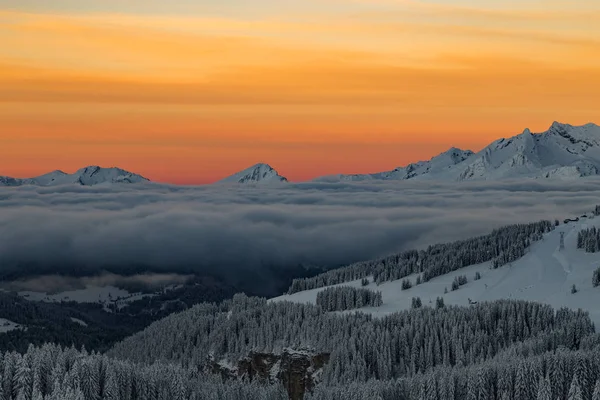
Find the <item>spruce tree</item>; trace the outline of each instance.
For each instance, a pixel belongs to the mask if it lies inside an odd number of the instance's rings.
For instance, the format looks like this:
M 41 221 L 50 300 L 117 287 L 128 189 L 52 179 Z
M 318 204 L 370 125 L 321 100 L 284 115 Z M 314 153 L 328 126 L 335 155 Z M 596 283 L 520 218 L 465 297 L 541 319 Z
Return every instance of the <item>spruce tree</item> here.
M 575 374 L 571 383 L 568 394 L 567 400 L 584 400 L 578 376 Z
M 600 379 L 598 379 L 595 384 L 595 385 L 592 396 L 592 400 L 600 400 Z
M 551 387 L 550 382 L 548 376 L 544 377 L 546 378 L 541 377 L 538 385 L 537 400 L 553 400 L 552 397 Z

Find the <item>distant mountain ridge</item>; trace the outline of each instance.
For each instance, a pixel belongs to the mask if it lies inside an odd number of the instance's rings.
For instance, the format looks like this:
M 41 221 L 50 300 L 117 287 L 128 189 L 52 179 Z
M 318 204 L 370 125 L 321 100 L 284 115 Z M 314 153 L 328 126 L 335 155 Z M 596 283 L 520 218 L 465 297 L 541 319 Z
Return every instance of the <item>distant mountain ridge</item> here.
M 54 186 L 68 184 L 76 184 L 84 186 L 89 186 L 106 183 L 134 183 L 149 182 L 148 179 L 142 176 L 116 167 L 108 168 L 104 168 L 97 166 L 89 166 L 80 169 L 73 174 L 69 174 L 62 171 L 58 170 L 36 177 L 24 179 L 0 176 L 0 186 L 20 186 L 25 185 L 48 186 Z
M 600 127 L 594 123 L 578 126 L 554 122 L 547 131 L 540 133 L 533 133 L 528 129 L 513 137 L 496 140 L 477 153 L 453 147 L 429 160 L 416 162 L 388 171 L 365 174 L 342 174 L 317 177 L 314 182 L 347 182 L 380 180 L 391 181 L 414 180 L 430 180 L 451 182 L 527 178 L 539 179 L 558 178 L 568 179 L 600 175 Z M 88 186 L 105 183 L 133 183 L 150 182 L 146 177 L 115 167 L 105 168 L 90 165 L 71 174 L 58 170 L 37 177 L 23 179 L 4 176 L 0 176 L 0 186 L 18 186 L 27 185 L 50 186 L 69 184 Z M 221 184 L 270 184 L 288 182 L 287 178 L 279 174 L 273 167 L 265 163 L 259 163 L 217 182 Z
M 336 175 L 320 177 L 314 180 L 325 182 L 383 180 L 428 180 L 451 181 L 489 180 L 519 178 L 576 178 L 595 175 L 600 175 L 600 127 L 592 123 L 581 126 L 576 126 L 554 122 L 546 132 L 534 134 L 527 128 L 520 134 L 508 139 L 498 139 L 477 153 L 471 151 L 453 148 L 429 160 L 410 164 L 390 171 L 370 174 Z
M 263 163 L 259 163 L 217 182 L 223 184 L 235 183 L 244 184 L 249 184 L 253 183 L 258 184 L 264 184 L 288 182 L 288 179 L 280 175 L 274 168 L 267 164 Z

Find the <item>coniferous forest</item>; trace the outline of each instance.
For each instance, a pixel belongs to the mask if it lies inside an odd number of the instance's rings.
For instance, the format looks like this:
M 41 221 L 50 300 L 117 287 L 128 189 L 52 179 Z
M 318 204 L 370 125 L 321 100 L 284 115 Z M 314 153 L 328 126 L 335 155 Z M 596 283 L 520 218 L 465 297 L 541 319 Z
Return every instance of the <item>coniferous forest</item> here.
M 24 355 L 9 351 L 1 357 L 2 398 L 7 400 L 28 399 L 287 399 L 288 394 L 279 383 L 247 379 L 227 381 L 206 372 L 204 366 L 209 359 L 236 361 L 254 351 L 278 353 L 286 347 L 310 349 L 315 353 L 328 353 L 329 361 L 323 368 L 316 387 L 305 395 L 307 399 L 505 399 L 593 399 L 600 376 L 600 339 L 586 313 L 564 309 L 554 310 L 548 306 L 520 301 L 500 301 L 469 307 L 422 308 L 398 313 L 379 319 L 358 313 L 340 315 L 325 312 L 321 307 L 283 302 L 274 303 L 238 295 L 233 300 L 218 304 L 204 304 L 162 320 L 119 344 L 105 355 L 51 345 L 31 347 Z
M 355 309 L 365 307 L 377 307 L 383 304 L 381 292 L 375 292 L 369 289 L 348 287 L 334 287 L 325 289 L 317 294 L 316 304 L 326 311 L 339 311 Z

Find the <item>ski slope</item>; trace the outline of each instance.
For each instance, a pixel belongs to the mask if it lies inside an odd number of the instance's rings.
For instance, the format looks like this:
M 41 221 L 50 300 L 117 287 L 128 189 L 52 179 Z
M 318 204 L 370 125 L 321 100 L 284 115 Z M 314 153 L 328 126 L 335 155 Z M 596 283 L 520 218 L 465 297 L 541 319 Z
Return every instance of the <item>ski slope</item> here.
M 494 270 L 490 268 L 490 262 L 470 266 L 436 278 L 405 291 L 401 290 L 401 280 L 384 283 L 378 286 L 371 282 L 367 288 L 382 292 L 384 305 L 376 308 L 364 308 L 360 310 L 379 316 L 410 308 L 412 297 L 420 297 L 424 306 L 435 306 L 436 297 L 442 297 L 446 305 L 468 306 L 470 299 L 475 302 L 489 301 L 501 299 L 514 299 L 534 301 L 548 304 L 555 308 L 566 307 L 573 309 L 581 308 L 589 312 L 592 321 L 600 327 L 600 287 L 594 288 L 592 284 L 592 272 L 600 266 L 600 253 L 586 253 L 582 250 L 577 249 L 577 234 L 582 229 L 593 226 L 600 227 L 600 218 L 590 219 L 584 218 L 578 222 L 562 224 L 553 231 L 546 234 L 542 240 L 533 244 L 525 256 L 513 263 Z M 270 301 L 289 301 L 305 303 L 315 303 L 317 293 L 325 288 L 320 288 L 270 299 Z M 461 275 L 466 275 L 469 281 L 457 291 L 451 291 L 451 284 L 455 277 Z M 565 250 L 560 250 L 560 232 L 565 232 Z M 361 287 L 361 281 L 355 281 L 335 286 L 350 286 Z M 574 283 L 579 291 L 572 295 L 571 288 Z M 473 280 L 477 271 L 482 275 L 480 280 Z M 409 277 L 414 285 L 416 281 L 416 275 Z M 448 293 L 444 294 L 444 288 L 448 288 Z

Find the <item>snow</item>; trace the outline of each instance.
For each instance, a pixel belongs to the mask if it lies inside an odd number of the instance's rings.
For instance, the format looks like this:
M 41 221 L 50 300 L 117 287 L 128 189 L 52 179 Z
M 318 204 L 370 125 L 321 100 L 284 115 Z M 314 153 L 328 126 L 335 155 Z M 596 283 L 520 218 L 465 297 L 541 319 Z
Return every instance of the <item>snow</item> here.
M 337 175 L 318 178 L 315 180 L 324 182 L 333 181 L 357 181 L 380 180 L 404 180 L 427 176 L 428 175 L 433 176 L 444 173 L 457 164 L 461 163 L 474 154 L 469 150 L 462 150 L 454 147 L 428 161 L 420 161 L 416 163 L 410 164 L 405 167 L 399 167 L 391 171 L 371 174 Z
M 231 372 L 232 373 L 237 373 L 238 367 L 237 369 L 237 365 L 230 361 L 226 359 L 223 359 L 217 362 L 217 364 L 223 369 Z
M 22 327 L 18 324 L 12 321 L 2 318 L 0 318 L 0 333 L 4 333 L 17 329 L 22 329 Z
M 593 124 L 575 126 L 554 122 L 546 132 L 535 134 L 528 129 L 513 138 L 496 140 L 478 153 L 453 148 L 427 161 L 423 161 L 390 171 L 371 174 L 337 175 L 317 178 L 316 181 L 334 182 L 339 181 L 392 180 L 405 180 L 410 179 L 448 181 L 485 180 L 528 178 L 539 179 L 571 179 L 600 174 L 600 127 Z
M 401 280 L 384 283 L 378 286 L 372 282 L 366 287 L 373 290 L 381 291 L 384 303 L 381 307 L 360 309 L 376 316 L 383 316 L 401 310 L 410 309 L 412 297 L 420 297 L 424 306 L 435 306 L 436 297 L 442 297 L 446 305 L 456 305 L 465 306 L 469 304 L 468 299 L 477 302 L 505 299 L 515 299 L 533 301 L 548 304 L 555 308 L 566 307 L 576 310 L 580 308 L 589 312 L 592 321 L 600 327 L 600 287 L 594 288 L 592 284 L 592 272 L 600 266 L 600 253 L 588 253 L 576 248 L 577 233 L 586 227 L 600 227 L 600 218 L 586 219 L 560 226 L 555 230 L 545 235 L 543 240 L 533 244 L 525 256 L 513 263 L 496 269 L 490 269 L 490 262 L 470 266 L 436 278 L 405 291 L 401 290 Z M 290 301 L 302 303 L 315 303 L 317 293 L 325 288 L 320 288 L 274 298 L 269 301 Z M 461 275 L 466 275 L 469 281 L 457 291 L 451 291 L 451 284 L 455 277 Z M 559 250 L 560 232 L 565 232 L 565 250 Z M 361 281 L 357 280 L 335 286 L 348 286 L 361 287 Z M 481 273 L 481 280 L 474 281 L 475 272 Z M 571 288 L 574 283 L 579 292 L 572 294 Z M 410 277 L 414 285 L 416 279 L 415 275 Z M 448 288 L 448 293 L 444 294 L 444 288 Z
M 88 325 L 88 324 L 81 320 L 73 317 L 70 317 L 71 321 L 85 327 L 89 326 Z
M 286 178 L 278 174 L 278 172 L 269 165 L 264 163 L 260 163 L 255 165 L 221 180 L 219 183 L 239 183 L 246 184 L 250 183 L 267 184 L 287 182 Z
M 82 289 L 60 292 L 61 293 L 49 294 L 44 292 L 22 291 L 17 294 L 29 300 L 36 301 L 53 302 L 72 301 L 80 303 L 116 304 L 119 309 L 125 307 L 127 303 L 142 299 L 142 298 L 155 296 L 155 294 L 129 293 L 128 291 L 112 286 L 88 286 Z
M 0 186 L 20 186 L 24 185 L 53 186 L 72 184 L 87 186 L 100 184 L 123 183 L 135 183 L 148 182 L 149 180 L 140 175 L 135 174 L 116 167 L 108 168 L 104 168 L 97 166 L 89 166 L 80 169 L 72 174 L 68 174 L 62 171 L 57 170 L 37 177 L 24 179 L 5 177 L 0 177 Z

